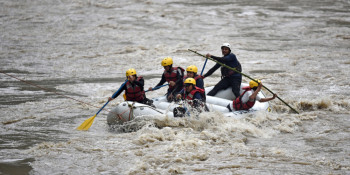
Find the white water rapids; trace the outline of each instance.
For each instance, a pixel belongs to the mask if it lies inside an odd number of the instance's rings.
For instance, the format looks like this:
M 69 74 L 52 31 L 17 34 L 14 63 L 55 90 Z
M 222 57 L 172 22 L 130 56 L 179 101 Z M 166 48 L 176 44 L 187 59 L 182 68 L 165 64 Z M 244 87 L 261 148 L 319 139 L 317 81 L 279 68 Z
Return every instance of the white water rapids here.
M 0 174 L 350 174 L 350 80 L 350 2 L 345 0 L 328 1 L 310 0 L 305 1 L 273 0 L 269 1 L 237 0 L 204 1 L 196 0 L 155 0 L 85 1 L 47 0 L 25 1 L 1 0 L 0 5 L 0 71 L 0 133 Z M 145 79 L 145 88 L 153 87 L 159 82 L 163 69 L 160 64 L 163 58 L 169 56 L 174 59 L 174 65 L 185 67 L 194 64 L 201 70 L 205 60 L 187 50 L 192 49 L 204 54 L 221 55 L 220 45 L 228 41 L 242 66 L 243 72 L 252 77 L 261 79 L 266 86 L 301 113 L 295 114 L 279 100 L 270 101 L 273 112 L 258 112 L 245 115 L 243 119 L 227 118 L 216 112 L 202 113 L 199 119 L 188 118 L 176 119 L 160 116 L 156 119 L 130 122 L 128 126 L 135 129 L 128 132 L 110 131 L 105 120 L 109 110 L 103 111 L 98 115 L 89 131 L 84 132 L 75 130 L 83 121 L 94 115 L 125 80 L 125 70 L 135 68 Z M 221 79 L 219 70 L 205 80 L 205 87 L 214 85 Z M 150 98 L 160 96 L 166 92 L 166 87 L 146 94 Z M 17 80 L 5 74 L 14 76 L 44 88 L 44 90 Z M 105 107 L 110 110 L 117 103 L 123 101 L 122 96 Z M 95 106 L 84 104 L 54 93 L 54 91 Z M 216 63 L 208 61 L 205 72 Z M 244 77 L 243 82 L 250 81 Z

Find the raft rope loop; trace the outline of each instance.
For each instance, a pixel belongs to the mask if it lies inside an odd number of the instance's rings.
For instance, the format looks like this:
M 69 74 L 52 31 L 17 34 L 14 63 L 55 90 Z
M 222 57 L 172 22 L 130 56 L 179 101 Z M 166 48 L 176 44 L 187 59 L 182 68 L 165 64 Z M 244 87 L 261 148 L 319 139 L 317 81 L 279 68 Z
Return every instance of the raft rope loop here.
M 129 121 L 131 121 L 131 116 L 132 118 L 133 119 L 134 119 L 133 112 L 133 110 L 135 102 L 134 102 L 131 104 L 130 104 L 127 102 L 129 109 L 130 107 L 129 117 Z
M 116 116 L 121 120 L 125 122 L 127 121 L 122 117 L 123 114 L 129 110 L 128 108 L 127 110 L 126 110 L 119 114 L 117 112 Z

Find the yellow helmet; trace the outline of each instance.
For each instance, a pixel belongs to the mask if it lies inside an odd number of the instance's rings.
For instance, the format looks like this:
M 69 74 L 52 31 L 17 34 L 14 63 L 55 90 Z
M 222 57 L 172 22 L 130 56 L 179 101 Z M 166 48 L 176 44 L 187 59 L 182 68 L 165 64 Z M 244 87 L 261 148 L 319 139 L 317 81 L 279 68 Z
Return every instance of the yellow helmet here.
M 261 81 L 257 79 L 255 79 L 255 81 L 252 80 L 249 83 L 250 88 L 258 87 L 259 84 L 257 82 L 261 83 Z M 258 81 L 256 82 L 256 81 Z
M 196 80 L 193 78 L 187 78 L 184 83 L 187 84 L 191 84 L 196 85 Z
M 132 69 L 128 69 L 126 72 L 126 75 L 127 77 L 132 75 L 136 75 L 137 74 L 135 69 L 131 68 Z
M 196 66 L 192 65 L 191 65 L 187 67 L 186 71 L 188 72 L 192 72 L 197 73 L 198 69 Z
M 167 57 L 163 59 L 161 63 L 161 64 L 163 67 L 168 66 L 173 64 L 173 61 L 171 57 Z

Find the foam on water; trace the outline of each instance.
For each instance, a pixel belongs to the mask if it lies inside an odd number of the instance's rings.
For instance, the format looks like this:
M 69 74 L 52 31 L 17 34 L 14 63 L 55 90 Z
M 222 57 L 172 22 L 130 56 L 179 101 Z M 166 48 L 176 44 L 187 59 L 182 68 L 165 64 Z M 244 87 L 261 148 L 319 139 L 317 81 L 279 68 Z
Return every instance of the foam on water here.
M 330 2 L 322 1 L 223 1 L 219 2 L 203 1 L 83 1 L 3 1 L 1 7 L 1 31 L 0 69 L 7 73 L 42 86 L 50 90 L 36 89 L 0 73 L 1 125 L 0 150 L 0 166 L 36 174 L 265 174 L 349 174 L 349 111 L 349 46 L 349 3 L 344 1 Z M 125 79 L 125 71 L 132 67 L 145 77 L 145 88 L 153 87 L 159 82 L 163 69 L 160 64 L 163 57 L 173 56 L 175 66 L 186 67 L 193 64 L 201 71 L 205 59 L 186 50 L 193 49 L 203 54 L 210 53 L 220 57 L 220 45 L 224 42 L 229 42 L 243 68 L 243 72 L 255 78 L 261 78 L 264 84 L 301 114 L 294 114 L 287 106 L 277 99 L 270 102 L 272 113 L 262 111 L 242 115 L 242 119 L 228 118 L 217 112 L 201 113 L 199 117 L 185 118 L 171 118 L 167 116 L 142 117 L 111 130 L 106 123 L 106 116 L 116 103 L 124 100 L 120 97 L 110 103 L 95 119 L 87 133 L 75 130 L 83 121 L 93 116 L 106 101 L 119 87 Z M 220 80 L 220 72 L 216 71 L 212 76 L 205 78 L 205 87 L 214 85 Z M 147 93 L 147 98 L 157 97 L 166 93 L 166 87 Z M 52 93 L 53 90 L 88 103 L 82 104 Z M 214 62 L 208 61 L 204 73 L 214 66 Z M 243 78 L 243 82 L 249 82 L 248 78 Z M 272 95 L 265 91 L 267 97 Z
M 198 119 L 186 118 L 177 118 L 159 117 L 154 120 L 154 125 L 145 125 L 140 129 L 131 133 L 120 134 L 106 132 L 106 126 L 102 126 L 99 122 L 100 126 L 91 128 L 91 130 L 85 133 L 81 133 L 77 131 L 77 135 L 66 142 L 43 142 L 32 148 L 28 152 L 39 159 L 32 164 L 37 172 L 48 172 L 45 167 L 54 166 L 51 168 L 50 173 L 58 172 L 71 174 L 77 172 L 76 168 L 94 166 L 90 173 L 109 173 L 113 172 L 120 173 L 140 173 L 145 172 L 152 173 L 159 172 L 168 173 L 169 171 L 186 172 L 186 169 L 197 163 L 211 159 L 211 154 L 241 154 L 239 152 L 245 150 L 250 152 L 252 148 L 248 148 L 246 144 L 248 137 L 265 138 L 271 138 L 280 132 L 288 132 L 293 133 L 293 129 L 296 125 L 300 124 L 300 120 L 291 117 L 281 119 L 279 115 L 262 112 L 254 114 L 249 114 L 243 121 L 225 117 L 219 113 L 204 113 L 200 115 Z M 273 148 L 272 154 L 282 155 L 281 150 Z M 237 151 L 229 152 L 223 147 L 231 147 Z M 59 165 L 53 166 L 54 161 L 53 159 L 58 161 Z M 79 160 L 84 159 L 84 164 Z M 134 123 L 142 123 L 138 121 Z M 63 162 L 59 160 L 67 160 Z

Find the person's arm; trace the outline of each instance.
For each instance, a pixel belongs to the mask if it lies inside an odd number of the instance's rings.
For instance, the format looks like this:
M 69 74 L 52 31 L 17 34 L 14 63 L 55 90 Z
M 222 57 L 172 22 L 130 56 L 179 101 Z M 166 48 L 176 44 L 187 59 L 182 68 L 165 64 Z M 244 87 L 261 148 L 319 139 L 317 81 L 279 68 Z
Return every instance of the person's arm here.
M 249 101 L 254 101 L 255 100 L 257 95 L 261 89 L 262 85 L 262 83 L 259 83 L 258 88 L 252 93 L 253 94 L 249 96 Z
M 273 94 L 273 97 L 269 98 L 262 98 L 258 101 L 261 102 L 267 102 L 272 100 L 276 98 L 274 97 L 278 97 L 277 96 L 276 94 Z
M 182 98 L 182 94 L 183 94 L 185 89 L 182 89 L 181 91 L 177 93 L 176 97 L 177 99 L 181 99 Z
M 218 57 L 211 55 L 210 57 L 214 59 L 215 60 L 222 62 L 226 61 L 225 60 L 225 57 Z
M 112 95 L 112 97 L 109 97 L 109 101 L 110 101 L 116 98 L 125 90 L 126 90 L 126 84 L 124 84 L 121 88 L 122 90 L 117 93 Z
M 196 86 L 202 89 L 204 89 L 204 83 L 203 79 L 199 78 L 198 80 L 197 78 L 196 85 Z
M 170 95 L 173 95 L 175 98 L 178 93 L 179 95 L 179 91 L 183 90 L 183 87 L 178 85 L 179 84 L 175 85 L 175 87 L 171 92 L 167 92 L 172 94 Z M 181 83 L 183 83 L 182 81 Z
M 237 60 L 236 56 L 232 53 L 231 53 L 227 55 L 222 57 L 218 57 L 211 55 L 210 57 L 218 61 L 223 62 L 229 62 Z
M 166 81 L 164 74 L 162 74 L 162 77 L 160 81 L 155 87 L 163 85 Z
M 211 75 L 219 68 L 220 68 L 221 65 L 217 63 L 202 77 L 207 77 Z
M 230 66 L 238 71 L 242 72 L 242 69 L 240 64 L 238 60 L 234 54 L 232 53 L 229 54 L 223 57 L 219 57 L 213 56 L 211 55 L 210 57 L 220 62 L 228 65 L 229 66 Z M 226 63 L 231 63 L 231 65 L 229 64 Z

